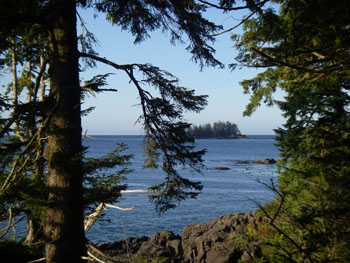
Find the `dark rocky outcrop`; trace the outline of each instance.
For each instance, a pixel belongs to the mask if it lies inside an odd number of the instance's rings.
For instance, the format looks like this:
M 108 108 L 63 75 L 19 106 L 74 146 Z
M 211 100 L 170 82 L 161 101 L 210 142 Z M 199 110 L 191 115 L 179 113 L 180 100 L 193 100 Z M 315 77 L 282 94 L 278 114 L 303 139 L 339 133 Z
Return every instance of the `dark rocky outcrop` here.
M 148 259 L 152 262 L 157 260 L 160 262 L 166 262 L 170 263 L 183 262 L 183 255 L 181 241 L 181 237 L 172 233 L 172 232 L 164 230 L 155 234 L 150 238 L 143 236 L 139 238 L 127 238 L 124 240 L 118 241 L 111 243 L 100 243 L 96 247 L 111 259 L 109 259 L 100 255 L 91 249 L 90 251 L 95 256 L 107 263 L 118 262 L 122 263 L 139 262 L 143 262 Z
M 234 242 L 229 239 L 238 234 L 241 234 L 246 232 L 249 225 L 255 228 L 259 220 L 253 212 L 249 212 L 247 213 L 238 213 L 226 215 L 205 223 L 186 226 L 183 230 L 182 235 L 182 244 L 184 252 L 184 262 L 189 263 L 195 263 L 210 262 L 223 263 L 236 262 L 243 257 L 247 258 L 244 252 L 234 246 Z
M 238 164 L 247 164 L 251 163 L 247 160 L 241 160 L 239 161 L 235 162 Z
M 263 160 L 255 160 L 251 162 L 254 164 L 273 164 L 277 162 L 275 159 L 271 158 L 267 158 Z M 237 164 L 249 164 L 250 162 L 246 160 L 242 160 L 244 161 L 237 161 Z
M 178 262 L 191 263 L 233 263 L 242 260 L 249 263 L 253 252 L 255 254 L 259 253 L 259 249 L 256 245 L 256 251 L 243 251 L 234 244 L 234 236 L 247 232 L 248 226 L 255 227 L 262 220 L 253 212 L 246 213 L 239 213 L 229 214 L 208 222 L 186 226 L 182 232 L 182 237 L 175 235 L 169 231 L 162 231 L 155 234 L 150 238 L 146 237 L 134 238 L 128 238 L 122 241 L 118 241 L 111 243 L 102 243 L 96 246 L 104 253 L 110 257 L 110 259 L 103 258 L 106 263 L 115 262 L 153 262 L 174 263 Z M 97 253 L 93 252 L 94 256 Z
M 254 164 L 272 164 L 276 163 L 276 160 L 272 158 L 267 158 L 261 161 L 255 160 L 257 161 L 253 161 Z
M 219 167 L 215 167 L 214 170 L 230 170 L 230 168 L 229 167 L 221 166 Z
M 152 238 L 142 244 L 140 248 L 134 256 L 138 259 L 147 259 L 151 258 L 160 259 L 166 259 L 166 262 L 182 262 L 183 258 L 183 251 L 181 241 L 181 237 L 176 235 L 169 231 L 162 231 L 153 235 Z

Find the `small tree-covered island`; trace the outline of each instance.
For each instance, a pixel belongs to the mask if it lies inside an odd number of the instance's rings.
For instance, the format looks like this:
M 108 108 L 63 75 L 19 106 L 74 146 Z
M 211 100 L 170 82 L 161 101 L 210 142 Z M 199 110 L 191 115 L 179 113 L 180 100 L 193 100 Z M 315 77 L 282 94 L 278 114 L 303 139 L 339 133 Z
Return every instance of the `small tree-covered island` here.
M 246 135 L 242 135 L 237 125 L 228 121 L 224 122 L 220 121 L 216 122 L 214 122 L 212 126 L 210 123 L 208 123 L 203 125 L 195 126 L 197 125 L 191 126 L 188 130 L 188 132 L 196 139 L 236 139 L 247 138 L 247 136 Z

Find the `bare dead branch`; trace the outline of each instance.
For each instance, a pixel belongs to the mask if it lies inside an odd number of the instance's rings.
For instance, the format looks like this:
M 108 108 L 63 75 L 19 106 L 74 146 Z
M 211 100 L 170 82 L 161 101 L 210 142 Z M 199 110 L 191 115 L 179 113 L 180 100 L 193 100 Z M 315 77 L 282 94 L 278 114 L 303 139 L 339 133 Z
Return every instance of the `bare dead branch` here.
M 95 256 L 90 252 L 89 251 L 87 252 L 88 256 L 89 256 L 94 260 L 100 263 L 105 263 L 107 262 L 103 261 Z M 90 260 L 89 257 L 88 260 Z
M 95 55 L 84 53 L 80 52 L 79 55 L 81 57 L 86 57 L 100 62 L 111 66 L 117 69 L 122 70 L 131 69 L 129 68 L 133 67 L 133 64 L 130 64 L 120 65 L 109 60 L 108 59 L 99 57 Z
M 87 240 L 87 243 L 90 248 L 97 253 L 103 257 L 111 261 L 112 262 L 119 263 L 116 261 L 111 257 L 107 255 L 97 248 L 91 241 Z
M 121 190 L 121 193 L 161 193 L 162 191 L 147 190 L 143 190 L 141 189 L 139 190 Z
M 47 259 L 44 257 L 36 260 L 29 261 L 28 263 L 33 263 L 45 261 Z
M 105 204 L 106 207 L 117 209 L 123 211 L 128 211 L 133 210 L 133 207 L 127 208 L 121 208 L 121 207 L 109 204 Z
M 122 208 L 118 206 L 113 205 L 104 203 L 100 203 L 100 205 L 94 210 L 96 211 L 92 213 L 86 217 L 85 216 L 84 223 L 84 230 L 86 234 L 88 231 L 96 221 L 101 214 L 102 212 L 105 208 L 106 207 L 117 209 L 123 211 L 128 211 L 133 209 L 133 207 L 129 208 Z
M 15 217 L 13 214 L 12 208 L 12 204 L 10 204 L 8 211 L 8 223 L 6 227 L 0 230 L 1 235 L 0 238 L 1 239 L 5 236 L 6 236 L 10 228 L 14 227 L 17 224 L 25 218 L 25 216 L 22 217 L 18 220 L 16 222 Z
M 100 205 L 94 210 L 96 211 L 86 217 L 84 220 L 84 229 L 85 233 L 87 233 L 89 229 L 90 229 L 102 212 L 105 206 L 105 204 L 104 203 L 100 203 Z

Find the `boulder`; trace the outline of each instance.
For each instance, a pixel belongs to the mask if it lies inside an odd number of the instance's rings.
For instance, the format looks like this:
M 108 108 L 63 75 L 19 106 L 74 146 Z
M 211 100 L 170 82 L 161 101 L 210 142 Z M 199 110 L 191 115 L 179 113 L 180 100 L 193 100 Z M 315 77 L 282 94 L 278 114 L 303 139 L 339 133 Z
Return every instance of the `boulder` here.
M 172 233 L 172 232 L 164 230 L 155 234 L 150 238 L 143 236 L 139 238 L 129 238 L 111 243 L 101 243 L 97 245 L 97 248 L 103 252 L 107 257 L 101 255 L 95 251 L 90 249 L 89 252 L 102 261 L 108 263 L 117 262 L 121 263 L 140 262 L 158 262 L 170 263 L 183 262 L 182 256 L 183 256 L 181 241 L 181 237 Z M 90 261 L 94 263 L 99 261 Z
M 243 160 L 235 162 L 238 164 L 249 164 L 250 162 L 246 160 L 241 161 Z
M 267 158 L 263 160 L 256 160 L 252 162 L 255 164 L 272 164 L 276 163 L 276 160 L 272 158 Z
M 230 168 L 228 167 L 223 167 L 225 166 L 221 167 L 215 167 L 214 170 L 230 170 Z
M 184 262 L 189 263 L 200 263 L 209 262 L 223 263 L 238 262 L 244 254 L 244 252 L 234 246 L 234 242 L 228 242 L 229 238 L 235 235 L 245 233 L 249 225 L 256 227 L 258 220 L 253 212 L 241 213 L 229 214 L 205 223 L 186 226 L 183 230 L 182 235 L 182 243 L 184 254 Z
M 105 257 L 101 255 L 95 251 L 89 248 L 89 252 L 99 259 L 106 263 L 115 263 L 113 262 L 129 263 L 131 258 L 133 258 L 133 255 L 137 253 L 142 244 L 150 239 L 145 236 L 141 236 L 143 237 L 137 238 L 130 237 L 125 239 L 110 243 L 100 243 L 95 246 L 106 255 L 112 259 L 110 259 Z M 97 261 L 90 261 L 93 262 L 99 262 Z
M 176 235 L 172 232 L 164 230 L 153 235 L 150 239 L 143 243 L 135 255 L 135 258 L 141 260 L 153 259 L 166 260 L 166 262 L 182 262 L 182 252 L 181 237 Z

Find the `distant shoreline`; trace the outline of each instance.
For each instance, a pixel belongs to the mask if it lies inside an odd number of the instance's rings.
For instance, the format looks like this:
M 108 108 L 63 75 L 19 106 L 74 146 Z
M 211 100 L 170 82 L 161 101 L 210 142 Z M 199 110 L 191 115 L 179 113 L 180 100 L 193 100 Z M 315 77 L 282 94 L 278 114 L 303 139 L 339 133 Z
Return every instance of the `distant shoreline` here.
M 245 137 L 241 137 L 225 138 L 194 138 L 197 140 L 221 140 L 228 139 L 226 140 L 244 139 L 275 139 L 276 135 L 241 135 Z M 144 135 L 105 135 L 101 134 L 99 135 L 87 135 L 87 137 L 136 137 L 144 137 Z

